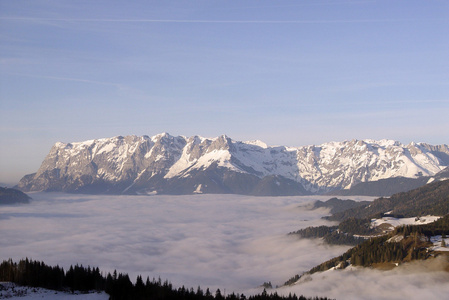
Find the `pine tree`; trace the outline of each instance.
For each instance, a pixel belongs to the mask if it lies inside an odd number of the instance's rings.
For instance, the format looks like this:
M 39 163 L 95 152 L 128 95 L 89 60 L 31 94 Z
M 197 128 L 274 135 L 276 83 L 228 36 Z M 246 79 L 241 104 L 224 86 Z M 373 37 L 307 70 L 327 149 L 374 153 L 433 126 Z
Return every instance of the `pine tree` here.
M 224 299 L 221 293 L 220 289 L 218 289 L 216 290 L 215 299 Z
M 196 294 L 198 297 L 202 297 L 204 294 L 204 293 L 200 286 L 198 286 Z
M 209 298 L 210 297 L 213 295 L 211 293 L 208 287 L 206 290 L 205 296 Z

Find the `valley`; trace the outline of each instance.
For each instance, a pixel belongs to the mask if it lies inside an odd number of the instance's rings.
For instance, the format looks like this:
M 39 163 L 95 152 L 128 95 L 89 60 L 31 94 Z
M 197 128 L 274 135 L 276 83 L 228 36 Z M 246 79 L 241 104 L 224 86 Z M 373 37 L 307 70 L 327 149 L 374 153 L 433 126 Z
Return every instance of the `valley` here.
M 336 223 L 322 219 L 330 213 L 328 208 L 309 209 L 316 200 L 326 201 L 328 196 L 257 197 L 237 195 L 203 195 L 173 196 L 167 195 L 145 196 L 81 195 L 57 193 L 31 193 L 33 200 L 26 206 L 6 206 L 1 209 L 0 224 L 4 238 L 0 243 L 2 254 L 17 261 L 24 257 L 30 257 L 67 268 L 70 264 L 80 264 L 98 267 L 103 271 L 110 272 L 116 269 L 129 274 L 132 281 L 139 275 L 167 279 L 175 286 L 208 287 L 213 291 L 219 289 L 248 295 L 261 293 L 263 282 L 270 282 L 275 286 L 280 286 L 295 273 L 307 271 L 326 260 L 339 256 L 350 248 L 349 246 L 330 246 L 319 240 L 299 239 L 286 234 L 292 230 L 312 226 L 332 225 Z M 352 292 L 364 292 L 355 286 L 349 291 L 337 289 L 329 290 L 307 283 L 276 289 L 280 293 L 288 296 L 288 291 L 307 296 L 321 296 L 351 299 Z M 425 281 L 419 295 L 436 296 L 448 286 L 437 281 L 432 283 Z M 402 268 L 386 273 L 407 288 L 410 284 Z M 357 269 L 353 272 L 363 273 L 366 278 L 379 276 L 376 272 L 370 273 Z M 344 285 L 349 276 L 337 272 L 335 276 L 341 275 L 337 280 Z M 354 197 L 356 202 L 373 201 L 373 197 Z M 384 289 L 391 289 L 395 286 L 382 282 Z M 447 278 L 449 273 L 443 271 L 440 278 Z M 434 278 L 434 273 L 430 273 L 428 278 Z
M 134 282 L 137 275 L 168 279 L 176 286 L 203 287 L 239 292 L 250 290 L 270 280 L 274 285 L 280 285 L 299 270 L 307 270 L 325 259 L 329 259 L 347 250 L 348 246 L 329 247 L 317 241 L 300 241 L 285 234 L 296 228 L 330 223 L 320 218 L 328 213 L 326 209 L 316 211 L 304 210 L 298 207 L 317 199 L 325 200 L 325 197 L 255 197 L 234 195 L 142 196 L 79 195 L 56 193 L 29 193 L 33 200 L 26 206 L 9 206 L 1 208 L 0 218 L 2 258 L 11 258 L 16 261 L 26 257 L 67 268 L 71 265 L 79 264 L 97 266 L 104 272 L 111 272 L 115 269 L 128 273 Z

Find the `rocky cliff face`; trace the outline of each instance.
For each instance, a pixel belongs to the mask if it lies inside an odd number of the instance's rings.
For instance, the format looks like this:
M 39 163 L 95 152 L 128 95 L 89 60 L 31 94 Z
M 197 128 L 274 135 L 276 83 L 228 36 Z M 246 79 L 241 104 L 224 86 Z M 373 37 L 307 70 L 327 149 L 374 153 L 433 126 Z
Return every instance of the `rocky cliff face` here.
M 233 140 L 226 136 L 209 139 L 197 136 L 188 138 L 181 136 L 175 137 L 165 133 L 151 137 L 145 136 L 139 137 L 135 136 L 117 137 L 74 143 L 55 143 L 36 174 L 25 175 L 17 187 L 26 191 L 56 191 L 110 194 L 162 193 L 169 194 L 211 193 L 229 193 L 263 195 L 300 195 L 314 193 L 324 193 L 333 190 L 348 188 L 359 183 L 394 177 L 414 178 L 434 175 L 449 165 L 449 149 L 447 145 L 434 146 L 422 143 L 405 145 L 389 140 L 357 140 L 327 143 L 317 146 L 307 146 L 295 148 L 282 146 L 270 147 L 260 141 L 242 142 Z

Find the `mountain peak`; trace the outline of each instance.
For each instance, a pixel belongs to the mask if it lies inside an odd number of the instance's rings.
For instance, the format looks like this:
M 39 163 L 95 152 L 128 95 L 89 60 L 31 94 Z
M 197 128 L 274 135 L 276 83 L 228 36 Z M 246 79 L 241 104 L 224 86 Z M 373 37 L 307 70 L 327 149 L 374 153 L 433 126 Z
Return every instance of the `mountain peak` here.
M 152 142 L 156 142 L 157 141 L 165 138 L 166 139 L 172 138 L 172 137 L 169 133 L 165 132 L 155 135 L 152 137 L 150 138 L 154 141 Z
M 257 146 L 265 149 L 268 148 L 268 145 L 262 141 L 258 140 L 253 140 L 244 142 L 246 144 Z

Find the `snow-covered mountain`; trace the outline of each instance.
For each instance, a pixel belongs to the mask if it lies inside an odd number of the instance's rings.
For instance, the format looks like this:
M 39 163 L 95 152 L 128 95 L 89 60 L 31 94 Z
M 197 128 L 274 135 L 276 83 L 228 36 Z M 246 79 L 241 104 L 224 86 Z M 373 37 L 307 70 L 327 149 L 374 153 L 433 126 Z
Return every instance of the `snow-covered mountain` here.
M 318 146 L 290 147 L 281 146 L 271 147 L 260 141 L 251 141 L 247 142 L 235 141 L 224 135 L 214 138 L 174 136 L 164 133 L 152 137 L 144 136 L 123 136 L 73 143 L 56 143 L 36 173 L 24 176 L 17 187 L 25 191 L 64 191 L 68 192 L 128 194 L 143 193 L 185 194 L 196 193 L 229 193 L 263 195 L 298 195 L 328 192 L 332 190 L 345 189 L 359 183 L 400 176 L 410 178 L 434 175 L 449 165 L 449 148 L 446 144 L 435 146 L 423 143 L 413 143 L 406 145 L 390 140 L 356 140 L 326 143 Z

